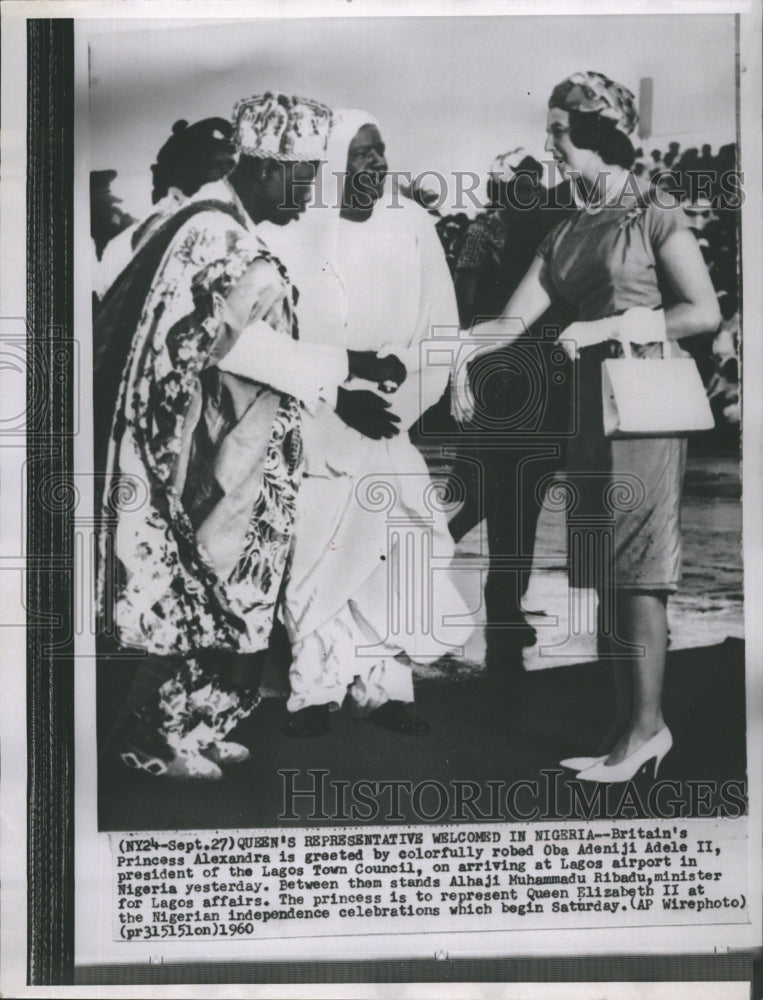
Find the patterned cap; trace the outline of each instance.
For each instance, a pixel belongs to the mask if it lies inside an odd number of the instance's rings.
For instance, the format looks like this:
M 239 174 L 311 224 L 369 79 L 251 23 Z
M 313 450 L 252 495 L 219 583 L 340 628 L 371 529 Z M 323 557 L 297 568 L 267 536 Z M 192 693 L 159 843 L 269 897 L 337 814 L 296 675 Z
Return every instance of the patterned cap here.
M 614 122 L 617 129 L 629 136 L 633 132 L 638 122 L 635 96 L 629 89 L 598 72 L 588 71 L 575 73 L 555 87 L 549 102 L 549 107 L 556 107 L 566 110 L 576 110 L 584 112 L 594 112 Z
M 232 118 L 234 133 L 233 138 L 240 151 L 248 155 L 285 161 L 313 161 L 324 159 L 331 120 L 331 110 L 319 102 L 274 91 L 261 94 L 236 103 Z

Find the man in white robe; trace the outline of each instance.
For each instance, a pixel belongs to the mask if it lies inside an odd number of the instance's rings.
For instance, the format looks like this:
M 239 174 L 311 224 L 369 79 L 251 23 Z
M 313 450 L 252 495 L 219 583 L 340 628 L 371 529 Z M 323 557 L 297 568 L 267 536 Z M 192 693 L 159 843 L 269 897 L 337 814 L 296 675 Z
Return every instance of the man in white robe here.
M 414 697 L 411 661 L 461 649 L 474 625 L 446 569 L 454 552 L 443 511 L 438 507 L 425 461 L 407 433 L 423 412 L 441 397 L 449 376 L 448 366 L 428 362 L 425 345 L 439 330 L 442 337 L 458 330 L 458 314 L 450 276 L 438 237 L 426 212 L 414 203 L 380 204 L 387 167 L 383 142 L 374 118 L 363 112 L 340 112 L 333 122 L 328 163 L 346 174 L 340 192 L 341 206 L 322 257 L 311 244 L 313 278 L 334 272 L 344 289 L 345 323 L 328 309 L 321 314 L 304 259 L 292 258 L 310 326 L 303 327 L 303 336 L 360 351 L 396 356 L 404 363 L 408 378 L 386 397 L 401 433 L 372 441 L 340 422 L 328 407 L 318 405 L 304 424 L 306 476 L 299 494 L 284 606 L 285 623 L 292 645 L 288 733 L 297 736 L 316 735 L 329 727 L 329 715 L 348 695 L 354 712 L 397 732 L 419 734 L 429 727 L 411 711 Z M 421 546 L 418 558 L 421 577 L 405 582 L 406 568 L 406 545 Z M 323 174 L 323 200 L 335 196 L 330 183 Z M 314 208 L 314 221 L 326 220 L 328 212 Z M 406 527 L 396 540 L 394 524 Z M 407 626 L 397 619 L 408 611 Z

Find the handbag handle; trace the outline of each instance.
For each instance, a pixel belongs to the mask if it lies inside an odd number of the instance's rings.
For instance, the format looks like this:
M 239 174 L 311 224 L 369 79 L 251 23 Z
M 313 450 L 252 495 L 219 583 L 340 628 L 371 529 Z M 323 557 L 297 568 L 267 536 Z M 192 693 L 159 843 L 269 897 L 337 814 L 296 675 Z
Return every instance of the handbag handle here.
M 632 360 L 634 359 L 631 342 L 628 340 L 619 340 L 623 351 L 623 356 L 625 359 Z M 666 340 L 661 342 L 661 351 L 662 359 L 665 359 L 665 352 Z

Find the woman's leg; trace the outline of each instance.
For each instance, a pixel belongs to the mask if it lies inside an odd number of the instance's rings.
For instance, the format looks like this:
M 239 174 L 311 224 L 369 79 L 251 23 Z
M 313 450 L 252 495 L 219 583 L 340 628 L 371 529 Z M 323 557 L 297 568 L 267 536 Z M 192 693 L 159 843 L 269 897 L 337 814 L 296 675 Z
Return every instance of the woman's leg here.
M 625 657 L 623 647 L 618 641 L 609 623 L 613 617 L 605 607 L 605 601 L 600 594 L 598 608 L 598 636 L 597 641 L 600 660 L 612 664 L 614 718 L 607 731 L 598 744 L 597 755 L 610 753 L 630 722 L 633 698 L 632 675 L 632 660 Z
M 611 750 L 607 763 L 618 763 L 636 750 L 665 726 L 662 711 L 662 696 L 667 644 L 667 595 L 661 592 L 633 592 L 618 589 L 616 596 L 616 618 L 618 635 L 624 641 L 640 647 L 623 665 L 630 673 L 630 716 L 623 730 Z M 615 681 L 621 685 L 621 706 L 625 705 L 624 694 L 625 677 Z

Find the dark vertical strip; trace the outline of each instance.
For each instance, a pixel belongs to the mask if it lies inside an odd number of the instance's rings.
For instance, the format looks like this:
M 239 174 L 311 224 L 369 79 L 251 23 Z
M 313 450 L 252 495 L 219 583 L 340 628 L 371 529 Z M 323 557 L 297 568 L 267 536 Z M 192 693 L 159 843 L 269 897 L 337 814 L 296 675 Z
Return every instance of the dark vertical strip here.
M 737 260 L 736 259 L 738 306 L 741 323 L 741 336 L 739 340 L 738 348 L 740 359 L 743 362 L 745 324 L 744 326 L 743 263 L 743 211 L 745 183 L 743 142 L 742 131 L 742 80 L 741 57 L 741 16 L 738 12 L 735 16 L 735 79 L 736 101 L 736 155 L 734 165 L 735 170 L 740 171 L 742 200 L 736 212 Z M 742 441 L 740 436 L 739 454 L 740 464 L 742 460 Z
M 27 436 L 27 547 L 29 566 L 27 586 L 28 860 L 28 980 L 31 986 L 61 985 L 73 982 L 74 899 L 73 760 L 73 654 L 71 643 L 60 640 L 71 635 L 73 594 L 70 571 L 62 571 L 53 561 L 72 554 L 72 507 L 60 498 L 72 496 L 72 425 L 73 353 L 70 349 L 73 332 L 73 88 L 74 74 L 73 21 L 64 19 L 28 21 L 27 234 L 28 423 Z

